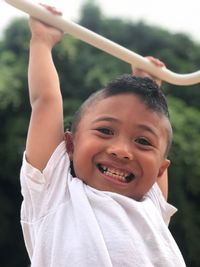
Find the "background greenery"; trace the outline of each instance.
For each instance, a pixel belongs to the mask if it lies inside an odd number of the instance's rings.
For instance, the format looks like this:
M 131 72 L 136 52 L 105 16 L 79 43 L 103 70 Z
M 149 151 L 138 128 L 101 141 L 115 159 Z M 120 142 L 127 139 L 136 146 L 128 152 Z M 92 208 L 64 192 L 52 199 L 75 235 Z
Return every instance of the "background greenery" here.
M 16 19 L 9 25 L 0 41 L 0 170 L 0 267 L 23 267 L 28 266 L 29 260 L 24 246 L 21 228 L 19 223 L 21 199 L 19 180 L 19 175 L 22 156 L 24 149 L 30 111 L 27 84 L 28 45 L 30 36 L 27 20 L 21 19 Z M 196 267 L 200 266 L 200 211 L 199 207 L 200 193 L 200 92 L 199 85 L 188 87 L 180 87 L 164 84 L 164 91 L 168 98 L 172 122 L 174 130 L 174 141 L 170 156 L 171 162 L 169 186 L 170 190 L 170 202 L 178 207 L 179 211 L 174 217 L 170 225 L 171 230 L 183 254 L 188 266 Z M 89 2 L 83 6 L 82 13 L 79 23 L 144 56 L 152 55 L 164 61 L 169 69 L 180 73 L 193 72 L 199 68 L 200 60 L 200 45 L 195 43 L 184 34 L 172 34 L 165 30 L 159 28 L 147 26 L 142 22 L 135 23 L 115 18 L 105 18 L 98 7 Z M 63 41 L 54 49 L 54 59 L 59 73 L 64 101 L 64 112 L 69 116 L 65 118 L 66 124 L 78 106 L 90 93 L 99 88 L 106 82 L 119 74 L 130 72 L 130 66 L 96 49 L 67 35 Z

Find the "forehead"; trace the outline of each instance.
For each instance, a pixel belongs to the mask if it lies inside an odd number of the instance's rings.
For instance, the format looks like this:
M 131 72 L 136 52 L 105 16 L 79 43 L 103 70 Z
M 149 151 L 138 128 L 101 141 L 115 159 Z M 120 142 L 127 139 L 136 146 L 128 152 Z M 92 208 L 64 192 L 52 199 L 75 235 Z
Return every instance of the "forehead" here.
M 138 96 L 130 93 L 124 93 L 126 94 L 121 94 L 105 97 L 100 98 L 93 102 L 87 108 L 85 114 L 87 117 L 88 115 L 91 117 L 95 116 L 98 114 L 114 113 L 119 115 L 122 113 L 126 113 L 130 112 L 133 115 L 137 113 L 142 110 L 145 111 L 149 110 L 147 111 L 150 113 L 154 113 L 153 111 L 148 109 L 148 108 Z
M 165 116 L 150 109 L 146 105 L 138 96 L 130 93 L 125 93 L 127 94 L 122 94 L 111 96 L 95 101 L 89 106 L 88 106 L 83 115 L 81 120 L 86 121 L 84 120 L 91 121 L 95 120 L 101 117 L 113 117 L 117 119 L 121 123 L 128 123 L 130 126 L 136 122 L 140 120 L 142 122 L 149 123 L 154 125 L 154 127 L 158 127 L 162 124 L 165 125 L 168 120 Z

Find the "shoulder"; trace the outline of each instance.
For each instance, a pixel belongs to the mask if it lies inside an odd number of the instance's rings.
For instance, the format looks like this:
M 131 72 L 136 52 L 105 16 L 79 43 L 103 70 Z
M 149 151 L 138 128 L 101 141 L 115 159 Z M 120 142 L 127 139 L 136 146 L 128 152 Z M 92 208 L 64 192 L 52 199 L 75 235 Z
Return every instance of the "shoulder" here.
M 67 167 L 68 165 L 69 167 L 69 159 L 68 155 L 66 151 L 65 143 L 63 140 L 57 147 L 51 156 L 45 167 L 43 171 L 41 171 L 30 164 L 27 159 L 26 155 L 26 151 L 24 152 L 23 157 L 21 171 L 21 173 L 27 174 L 27 176 L 31 178 L 32 177 L 37 175 L 38 176 L 46 176 L 54 169 L 58 167 L 61 167 L 65 162 Z
M 168 226 L 170 219 L 174 214 L 177 210 L 174 206 L 168 203 L 164 197 L 160 188 L 158 184 L 156 182 L 145 196 L 144 198 L 147 198 L 151 200 L 153 204 L 159 212 L 163 218 L 163 219 Z
M 26 221 L 33 222 L 45 216 L 49 212 L 55 210 L 62 203 L 66 202 L 69 198 L 68 187 L 68 180 L 71 179 L 70 170 L 70 163 L 69 158 L 67 154 L 64 142 L 62 142 L 56 149 L 53 153 L 47 164 L 45 168 L 42 172 L 31 165 L 26 159 L 26 154 L 24 153 L 22 166 L 20 176 L 21 186 L 23 199 L 22 218 Z

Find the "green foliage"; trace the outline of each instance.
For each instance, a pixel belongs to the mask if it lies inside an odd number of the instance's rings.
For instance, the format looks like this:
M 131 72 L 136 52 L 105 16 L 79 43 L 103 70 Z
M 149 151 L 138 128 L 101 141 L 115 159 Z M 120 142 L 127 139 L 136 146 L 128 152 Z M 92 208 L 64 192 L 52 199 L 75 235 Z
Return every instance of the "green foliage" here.
M 20 104 L 20 95 L 19 91 L 21 90 L 23 83 L 22 85 L 22 80 L 20 79 L 21 67 L 21 63 L 18 68 L 17 64 L 16 66 L 17 57 L 15 54 L 10 51 L 1 54 L 0 57 L 0 64 L 1 74 L 2 76 L 0 82 L 0 110 L 2 110 L 6 109 L 8 105 L 12 105 L 17 108 Z
M 30 35 L 27 21 L 23 19 L 16 19 L 9 25 L 0 43 L 0 121 L 1 125 L 0 132 L 0 162 L 0 206 L 1 210 L 0 219 L 1 224 L 0 231 L 0 245 L 1 251 L 0 266 L 4 267 L 27 266 L 28 260 L 25 250 L 19 222 L 19 216 L 21 200 L 20 188 L 18 179 L 30 113 L 30 109 L 27 85 L 27 70 L 28 46 Z M 200 134 L 200 113 L 200 91 L 198 85 L 184 88 L 164 84 L 164 90 L 168 97 L 172 122 L 174 130 L 174 140 L 170 156 L 172 162 L 170 170 L 170 201 L 180 210 L 172 221 L 170 228 L 184 255 L 188 266 L 196 267 L 200 265 L 199 253 L 200 223 L 199 201 L 200 195 Z M 82 10 L 80 23 L 110 39 L 144 56 L 152 55 L 163 60 L 170 69 L 179 72 L 191 72 L 197 70 L 200 62 L 200 46 L 183 34 L 172 34 L 163 29 L 147 26 L 144 22 L 135 23 L 128 21 L 123 21 L 117 18 L 104 18 L 95 1 L 88 1 Z M 59 74 L 64 102 L 65 126 L 69 125 L 75 111 L 83 100 L 90 94 L 103 86 L 108 81 L 118 75 L 132 71 L 129 65 L 67 35 L 64 40 L 54 49 L 54 59 Z
M 27 54 L 28 45 L 29 41 L 30 33 L 28 29 L 28 24 L 26 19 L 14 19 L 10 25 L 6 30 L 4 34 L 5 37 L 3 41 L 3 46 L 4 48 L 14 52 L 15 54 L 19 56 L 23 54 L 24 56 L 26 52 Z
M 100 28 L 101 20 L 102 16 L 101 11 L 98 7 L 94 2 L 95 1 L 90 0 L 82 6 L 80 22 L 79 23 L 85 27 L 90 29 L 91 30 L 96 31 L 98 32 Z
M 1 251 L 0 260 L 0 264 L 2 267 L 13 266 L 27 266 L 28 261 L 27 254 L 24 249 L 24 245 L 22 237 L 21 227 L 19 221 L 20 207 L 22 199 L 20 194 L 19 175 L 21 160 L 24 147 L 30 109 L 28 102 L 27 77 L 28 40 L 29 31 L 25 20 L 16 20 L 6 29 L 3 40 L 0 43 L 0 102 L 0 122 L 1 126 L 0 131 L 0 163 L 0 205 L 1 211 L 0 220 L 1 224 L 0 237 L 0 247 Z
M 199 227 L 200 223 L 199 202 L 200 204 L 200 182 L 199 178 L 200 162 L 200 119 L 199 121 L 200 112 L 192 107 L 188 107 L 183 101 L 170 97 L 169 101 L 171 118 L 174 132 L 174 139 L 170 157 L 172 162 L 169 173 L 170 179 L 170 200 L 178 207 L 179 212 L 172 224 L 172 231 L 184 254 L 189 266 L 199 266 L 199 257 L 200 247 L 199 243 L 200 231 Z

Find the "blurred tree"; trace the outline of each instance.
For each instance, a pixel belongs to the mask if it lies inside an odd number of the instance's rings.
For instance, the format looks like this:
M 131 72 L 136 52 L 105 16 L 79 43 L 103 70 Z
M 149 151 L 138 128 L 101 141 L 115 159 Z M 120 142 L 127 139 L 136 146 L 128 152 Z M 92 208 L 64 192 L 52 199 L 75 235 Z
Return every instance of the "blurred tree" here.
M 0 231 L 0 266 L 4 267 L 13 266 L 11 267 L 23 266 L 27 266 L 29 261 L 25 250 L 19 218 L 20 214 L 20 209 L 22 198 L 20 194 L 19 174 L 22 155 L 24 147 L 30 109 L 28 102 L 27 79 L 28 38 L 29 32 L 26 20 L 17 19 L 13 21 L 8 27 L 4 34 L 4 38 L 0 43 L 0 119 L 1 126 L 0 131 L 0 179 L 0 206 L 1 210 L 0 219 L 1 224 Z
M 101 25 L 102 14 L 100 9 L 96 4 L 94 0 L 88 0 L 82 7 L 81 11 L 81 15 L 79 23 L 83 26 L 90 29 L 91 30 L 97 32 L 99 32 Z
M 172 162 L 169 172 L 170 182 L 170 201 L 178 207 L 179 211 L 172 222 L 171 229 L 183 253 L 187 262 L 187 266 L 194 266 L 196 267 L 200 265 L 199 257 L 200 249 L 199 239 L 200 237 L 200 215 L 199 211 L 200 195 L 200 182 L 199 178 L 200 172 L 200 122 L 199 120 L 200 112 L 192 107 L 188 107 L 183 101 L 170 97 L 169 100 L 171 118 L 174 131 L 174 140 L 170 155 L 170 158 Z
M 0 139 L 0 206 L 1 210 L 0 219 L 1 224 L 0 231 L 0 267 L 20 266 L 26 267 L 29 262 L 23 241 L 19 218 L 21 200 L 19 181 L 19 174 L 22 156 L 25 145 L 25 141 L 30 111 L 27 83 L 27 70 L 29 34 L 27 19 L 16 19 L 7 28 L 0 43 Z M 200 250 L 198 242 L 200 233 L 199 220 L 199 193 L 200 189 L 199 180 L 200 173 L 199 158 L 200 150 L 199 146 L 200 142 L 199 138 L 200 124 L 199 120 L 200 98 L 200 92 L 198 85 L 184 88 L 165 84 L 165 91 L 168 96 L 174 130 L 174 142 L 170 156 L 172 163 L 170 170 L 170 201 L 178 207 L 179 211 L 172 222 L 170 228 L 182 251 L 189 266 L 195 267 L 200 266 L 199 254 Z M 151 55 L 158 57 L 164 61 L 170 69 L 179 72 L 188 72 L 197 70 L 200 60 L 200 46 L 182 34 L 172 34 L 162 29 L 148 26 L 143 22 L 135 23 L 115 18 L 105 18 L 94 1 L 88 1 L 82 10 L 80 24 L 85 26 L 94 31 L 144 56 Z M 129 65 L 103 52 L 67 35 L 60 44 L 53 51 L 54 58 L 59 74 L 64 102 L 65 124 L 69 124 L 74 112 L 80 104 L 89 94 L 102 87 L 105 83 L 119 74 L 132 71 Z

